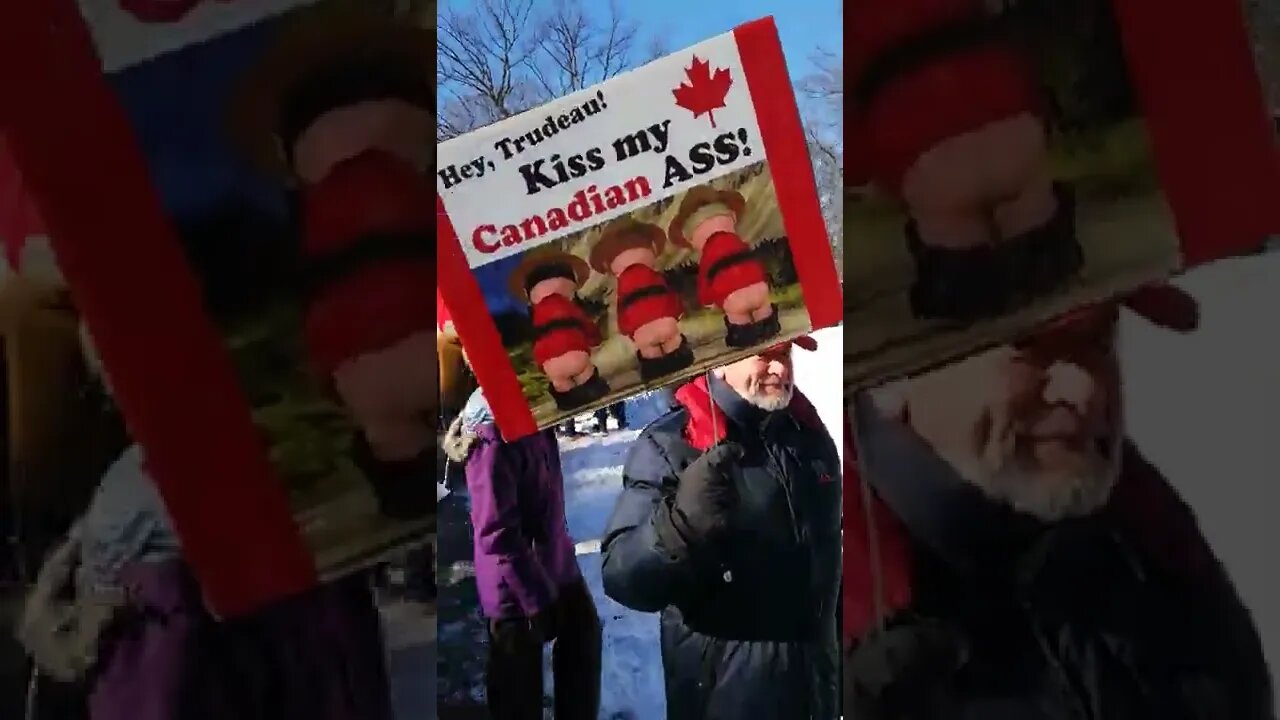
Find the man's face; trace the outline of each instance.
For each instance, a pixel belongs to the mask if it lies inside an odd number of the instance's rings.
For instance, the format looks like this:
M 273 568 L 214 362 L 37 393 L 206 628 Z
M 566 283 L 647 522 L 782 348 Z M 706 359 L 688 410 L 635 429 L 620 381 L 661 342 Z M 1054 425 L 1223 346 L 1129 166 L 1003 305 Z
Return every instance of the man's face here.
M 873 391 L 871 396 L 881 413 L 905 423 L 969 482 L 1016 509 L 1048 521 L 1090 513 L 1106 503 L 1118 472 L 1119 448 L 1122 437 L 1118 362 L 1114 351 L 1115 309 L 1090 309 L 1014 345 L 1006 345 L 921 376 Z
M 715 369 L 715 374 L 752 405 L 767 411 L 775 411 L 787 408 L 793 393 L 792 363 L 790 342 L 769 349 L 757 355 L 750 356 L 734 363 Z

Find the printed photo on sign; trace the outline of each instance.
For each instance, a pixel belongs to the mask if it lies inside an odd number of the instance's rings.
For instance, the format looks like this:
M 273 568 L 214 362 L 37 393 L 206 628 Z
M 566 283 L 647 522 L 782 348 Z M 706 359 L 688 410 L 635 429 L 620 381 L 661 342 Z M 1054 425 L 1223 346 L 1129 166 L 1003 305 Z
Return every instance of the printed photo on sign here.
M 588 230 L 476 269 L 476 275 L 526 398 L 540 425 L 722 364 L 725 357 L 809 331 L 811 325 L 774 194 L 773 179 L 765 163 L 759 163 Z
M 521 405 L 539 428 L 655 387 L 676 382 L 815 329 L 809 308 L 816 301 L 838 306 L 839 291 L 825 232 L 794 238 L 788 230 L 796 217 L 809 215 L 822 227 L 816 192 L 786 204 L 777 185 L 813 179 L 807 162 L 803 167 L 806 178 L 777 177 L 774 157 L 766 157 L 765 112 L 784 113 L 788 108 L 756 106 L 739 43 L 731 32 L 536 109 L 442 143 L 437 149 L 437 191 L 455 237 L 441 237 L 441 243 L 455 243 L 470 270 L 469 279 L 442 272 L 442 293 L 487 394 L 503 394 L 487 370 L 515 375 L 518 398 L 490 397 L 490 402 Z M 830 280 L 806 282 L 796 260 L 803 253 L 828 264 Z M 496 329 L 502 353 L 476 353 L 474 346 L 489 323 Z M 459 300 L 467 290 L 478 291 L 483 307 Z M 804 153 L 798 121 L 794 140 Z
M 848 133 L 856 158 L 846 169 L 845 245 L 847 382 L 852 389 L 882 378 L 932 366 L 1002 339 L 1076 305 L 1105 298 L 1168 275 L 1180 266 L 1179 242 L 1157 173 L 1137 94 L 1129 78 L 1113 7 L 1107 0 L 1081 0 L 1067 3 L 1027 0 L 1018 3 L 958 2 L 967 12 L 942 11 L 925 2 L 904 26 L 898 1 L 865 0 L 847 7 L 851 104 Z
M 434 53 L 434 4 L 324 0 L 316 2 L 131 2 L 127 0 L 82 0 L 84 18 L 100 47 L 110 49 L 103 66 L 129 115 L 159 194 L 202 292 L 204 308 L 223 337 L 265 449 L 287 491 L 295 522 L 323 580 L 367 566 L 400 547 L 424 543 L 434 526 L 435 490 L 430 471 L 436 407 L 432 238 L 429 124 L 435 106 L 429 69 Z M 170 44 L 152 56 L 125 56 L 116 39 L 145 31 Z M 174 108 L 182 108 L 184 123 L 173 123 Z

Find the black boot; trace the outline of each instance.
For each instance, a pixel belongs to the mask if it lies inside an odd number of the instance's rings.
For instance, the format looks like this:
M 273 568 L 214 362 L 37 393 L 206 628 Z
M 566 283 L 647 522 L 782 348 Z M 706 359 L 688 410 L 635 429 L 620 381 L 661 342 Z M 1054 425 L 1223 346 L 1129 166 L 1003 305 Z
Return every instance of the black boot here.
M 1007 293 L 1004 287 L 1004 273 L 999 263 L 1000 259 L 993 245 L 985 245 L 961 249 L 939 248 L 926 245 L 920 238 L 914 221 L 909 221 L 906 228 L 907 245 L 916 263 L 916 279 L 910 290 L 910 300 L 913 314 L 918 318 L 929 320 L 947 320 L 966 324 L 999 315 L 1007 305 Z
M 777 304 L 771 304 L 772 313 L 769 317 L 746 324 L 733 324 L 725 317 L 726 335 L 725 342 L 728 347 L 735 348 L 747 348 L 761 344 L 780 333 L 781 329 Z
M 567 391 L 561 392 L 552 387 L 549 391 L 555 401 L 557 408 L 561 411 L 570 411 L 587 405 L 608 395 L 611 389 L 600 373 L 598 368 L 594 368 L 592 376 L 584 383 Z
M 692 365 L 694 361 L 694 353 L 687 337 L 682 335 L 680 345 L 674 352 L 655 358 L 646 358 L 637 353 L 637 358 L 642 381 L 646 383 L 651 382 L 659 378 L 676 373 Z
M 962 249 L 946 249 L 927 246 L 920 238 L 914 221 L 908 222 L 906 230 L 908 246 L 917 266 L 917 277 L 910 294 L 913 312 L 918 318 L 948 320 L 965 323 L 994 318 L 1065 289 L 1078 275 L 1084 264 L 1083 252 L 1076 236 L 1074 195 L 1067 186 L 1059 184 L 1053 187 L 1058 204 L 1054 216 L 1043 226 L 996 244 Z
M 1083 251 L 1076 234 L 1074 194 L 1069 187 L 1056 183 L 1054 189 L 1058 209 L 1048 223 L 1002 243 L 1002 252 L 1007 253 L 1006 269 L 1008 284 L 1014 289 L 1016 305 L 1021 306 L 1064 290 L 1077 278 L 1084 265 Z
M 430 481 L 435 471 L 435 449 L 430 447 L 411 459 L 389 461 L 378 458 L 374 453 L 363 433 L 356 433 L 352 447 L 352 460 L 363 472 L 371 484 L 378 502 L 380 513 L 389 518 L 404 521 L 420 520 L 434 513 L 437 506 L 435 483 Z

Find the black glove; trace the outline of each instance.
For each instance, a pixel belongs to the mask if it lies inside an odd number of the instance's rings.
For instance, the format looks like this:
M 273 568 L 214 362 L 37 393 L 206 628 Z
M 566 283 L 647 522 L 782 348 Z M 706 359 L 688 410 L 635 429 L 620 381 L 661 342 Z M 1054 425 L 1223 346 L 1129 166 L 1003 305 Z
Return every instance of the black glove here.
M 493 643 L 511 652 L 523 647 L 529 649 L 540 646 L 555 639 L 557 631 L 553 608 L 549 608 L 529 617 L 522 616 L 498 619 L 490 621 L 490 631 Z
M 738 500 L 736 487 L 729 468 L 744 456 L 743 448 L 738 443 L 726 442 L 713 447 L 686 468 L 680 475 L 677 490 L 667 512 L 662 515 L 661 531 L 674 531 L 678 537 L 669 539 L 667 544 L 700 544 L 720 537 L 729 528 L 732 512 Z
M 964 665 L 968 659 L 968 647 L 963 635 L 941 623 L 927 620 L 917 620 L 898 625 L 870 634 L 846 653 L 843 665 L 844 717 L 860 720 L 876 720 L 901 717 L 917 703 L 925 701 L 932 695 L 931 690 Z

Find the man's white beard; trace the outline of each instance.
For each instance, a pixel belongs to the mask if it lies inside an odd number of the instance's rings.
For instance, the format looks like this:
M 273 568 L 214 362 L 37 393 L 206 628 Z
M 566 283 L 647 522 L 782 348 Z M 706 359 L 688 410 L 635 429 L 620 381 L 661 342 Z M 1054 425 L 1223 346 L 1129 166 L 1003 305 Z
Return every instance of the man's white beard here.
M 1106 454 L 1091 454 L 1081 466 L 1050 477 L 1021 466 L 1010 458 L 994 471 L 986 467 L 956 467 L 961 477 L 982 491 L 988 497 L 1008 505 L 1017 511 L 1047 522 L 1090 515 L 1105 506 L 1119 477 L 1121 436 L 1117 432 Z
M 791 400 L 794 393 L 794 386 L 788 386 L 786 390 L 779 394 L 766 395 L 758 393 L 753 393 L 745 399 L 749 402 L 748 403 L 767 412 L 773 412 L 782 410 L 789 406 Z

